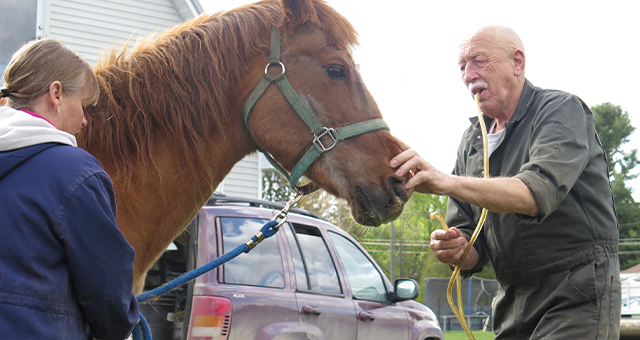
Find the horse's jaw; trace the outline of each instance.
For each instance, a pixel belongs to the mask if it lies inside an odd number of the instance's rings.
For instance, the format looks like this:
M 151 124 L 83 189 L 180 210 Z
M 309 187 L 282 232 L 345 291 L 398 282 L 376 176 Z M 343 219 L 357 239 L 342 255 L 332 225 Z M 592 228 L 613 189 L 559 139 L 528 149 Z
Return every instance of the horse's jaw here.
M 404 206 L 412 194 L 413 190 L 408 191 L 403 187 L 404 183 L 401 179 L 395 176 L 388 176 L 382 188 L 365 183 L 357 183 L 354 188 L 352 199 L 350 205 L 353 218 L 360 224 L 375 227 L 393 221 L 401 215 Z

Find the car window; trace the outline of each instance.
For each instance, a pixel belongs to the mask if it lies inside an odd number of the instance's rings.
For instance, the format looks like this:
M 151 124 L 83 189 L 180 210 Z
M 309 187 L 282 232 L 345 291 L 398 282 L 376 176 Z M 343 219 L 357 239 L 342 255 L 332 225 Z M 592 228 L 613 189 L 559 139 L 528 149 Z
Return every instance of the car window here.
M 330 238 L 331 238 L 346 271 L 349 283 L 354 297 L 360 299 L 374 300 L 381 301 L 387 300 L 387 294 L 382 276 L 375 266 L 363 252 L 354 244 L 348 239 L 341 235 L 329 231 Z
M 280 288 L 284 287 L 284 277 L 281 256 L 276 237 L 270 237 L 261 242 L 257 247 L 252 250 L 247 254 L 242 254 L 231 261 L 224 264 L 223 271 L 223 283 L 251 285 Z M 259 229 L 269 220 L 244 218 L 222 217 L 221 222 L 223 246 L 222 253 L 227 253 L 239 245 L 244 243 L 261 230 Z
M 299 224 L 293 224 L 293 230 L 296 232 L 287 232 L 287 237 L 291 251 L 294 264 L 296 280 L 296 286 L 299 291 L 309 291 L 317 293 L 334 294 L 342 294 L 342 290 L 340 286 L 336 269 L 326 244 L 319 230 L 315 228 Z M 292 231 L 290 227 L 288 231 Z
M 309 283 L 308 274 L 302 259 L 302 255 L 299 248 L 298 243 L 296 239 L 296 235 L 291 228 L 289 224 L 287 224 L 287 229 L 286 236 L 288 241 L 293 261 L 296 281 L 296 286 L 298 290 L 305 291 L 311 290 Z

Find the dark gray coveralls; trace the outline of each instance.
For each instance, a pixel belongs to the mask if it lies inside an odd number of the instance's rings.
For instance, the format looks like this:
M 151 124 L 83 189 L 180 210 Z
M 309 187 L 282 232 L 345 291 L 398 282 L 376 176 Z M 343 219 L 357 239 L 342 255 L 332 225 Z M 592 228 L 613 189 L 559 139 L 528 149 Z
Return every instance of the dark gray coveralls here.
M 516 110 L 505 126 L 505 132 L 490 157 L 490 177 L 515 177 L 521 179 L 532 192 L 541 213 L 536 217 L 514 214 L 489 213 L 485 225 L 474 246 L 480 256 L 476 267 L 461 274 L 466 275 L 481 271 L 486 263 L 491 260 L 501 286 L 493 307 L 493 317 L 496 339 L 619 339 L 619 332 L 621 303 L 618 254 L 618 230 L 605 153 L 597 136 L 592 112 L 578 97 L 561 91 L 536 88 L 527 79 Z M 461 176 L 482 177 L 483 163 L 481 130 L 477 118 L 472 118 L 472 124 L 465 132 L 458 150 L 457 160 L 453 173 Z M 448 226 L 460 228 L 467 239 L 472 235 L 482 209 L 450 197 L 447 215 Z

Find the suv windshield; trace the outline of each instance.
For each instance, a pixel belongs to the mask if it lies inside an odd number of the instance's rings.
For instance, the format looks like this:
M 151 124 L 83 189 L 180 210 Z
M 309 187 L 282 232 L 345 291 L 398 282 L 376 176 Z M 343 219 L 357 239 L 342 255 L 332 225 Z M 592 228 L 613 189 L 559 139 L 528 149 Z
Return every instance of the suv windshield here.
M 342 236 L 332 232 L 328 232 L 334 244 L 345 268 L 352 293 L 355 298 L 383 301 L 387 299 L 387 294 L 383 280 L 377 269 L 358 247 L 349 240 Z

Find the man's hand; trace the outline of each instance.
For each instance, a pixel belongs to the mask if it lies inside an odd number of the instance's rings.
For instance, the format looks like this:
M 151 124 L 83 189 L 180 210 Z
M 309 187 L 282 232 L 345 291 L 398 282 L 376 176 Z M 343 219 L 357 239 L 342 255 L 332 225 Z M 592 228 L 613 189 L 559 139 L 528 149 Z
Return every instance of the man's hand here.
M 399 148 L 403 151 L 389 162 L 392 168 L 397 168 L 396 175 L 401 176 L 405 176 L 408 172 L 412 175 L 410 179 L 405 185 L 406 189 L 415 188 L 416 192 L 431 194 L 436 194 L 441 195 L 445 193 L 444 189 L 448 180 L 447 174 L 441 172 L 435 168 L 429 163 L 419 156 L 417 152 L 406 144 L 396 137 L 392 137 L 394 141 Z
M 468 243 L 460 230 L 454 227 L 446 231 L 442 229 L 438 229 L 431 233 L 431 237 L 430 248 L 439 261 L 451 265 L 455 265 L 461 258 Z M 462 269 L 471 269 L 477 264 L 478 258 L 478 254 L 475 248 L 471 248 L 463 264 Z
M 457 176 L 441 172 L 419 156 L 417 152 L 396 137 L 392 138 L 402 152 L 390 161 L 390 166 L 397 169 L 395 173 L 399 176 L 412 175 L 405 185 L 407 189 L 415 188 L 417 192 L 430 194 L 447 195 L 476 206 L 487 209 L 492 212 L 499 213 L 517 213 L 532 216 L 538 216 L 540 212 L 530 189 L 518 177 L 497 177 L 488 179 L 463 176 Z

